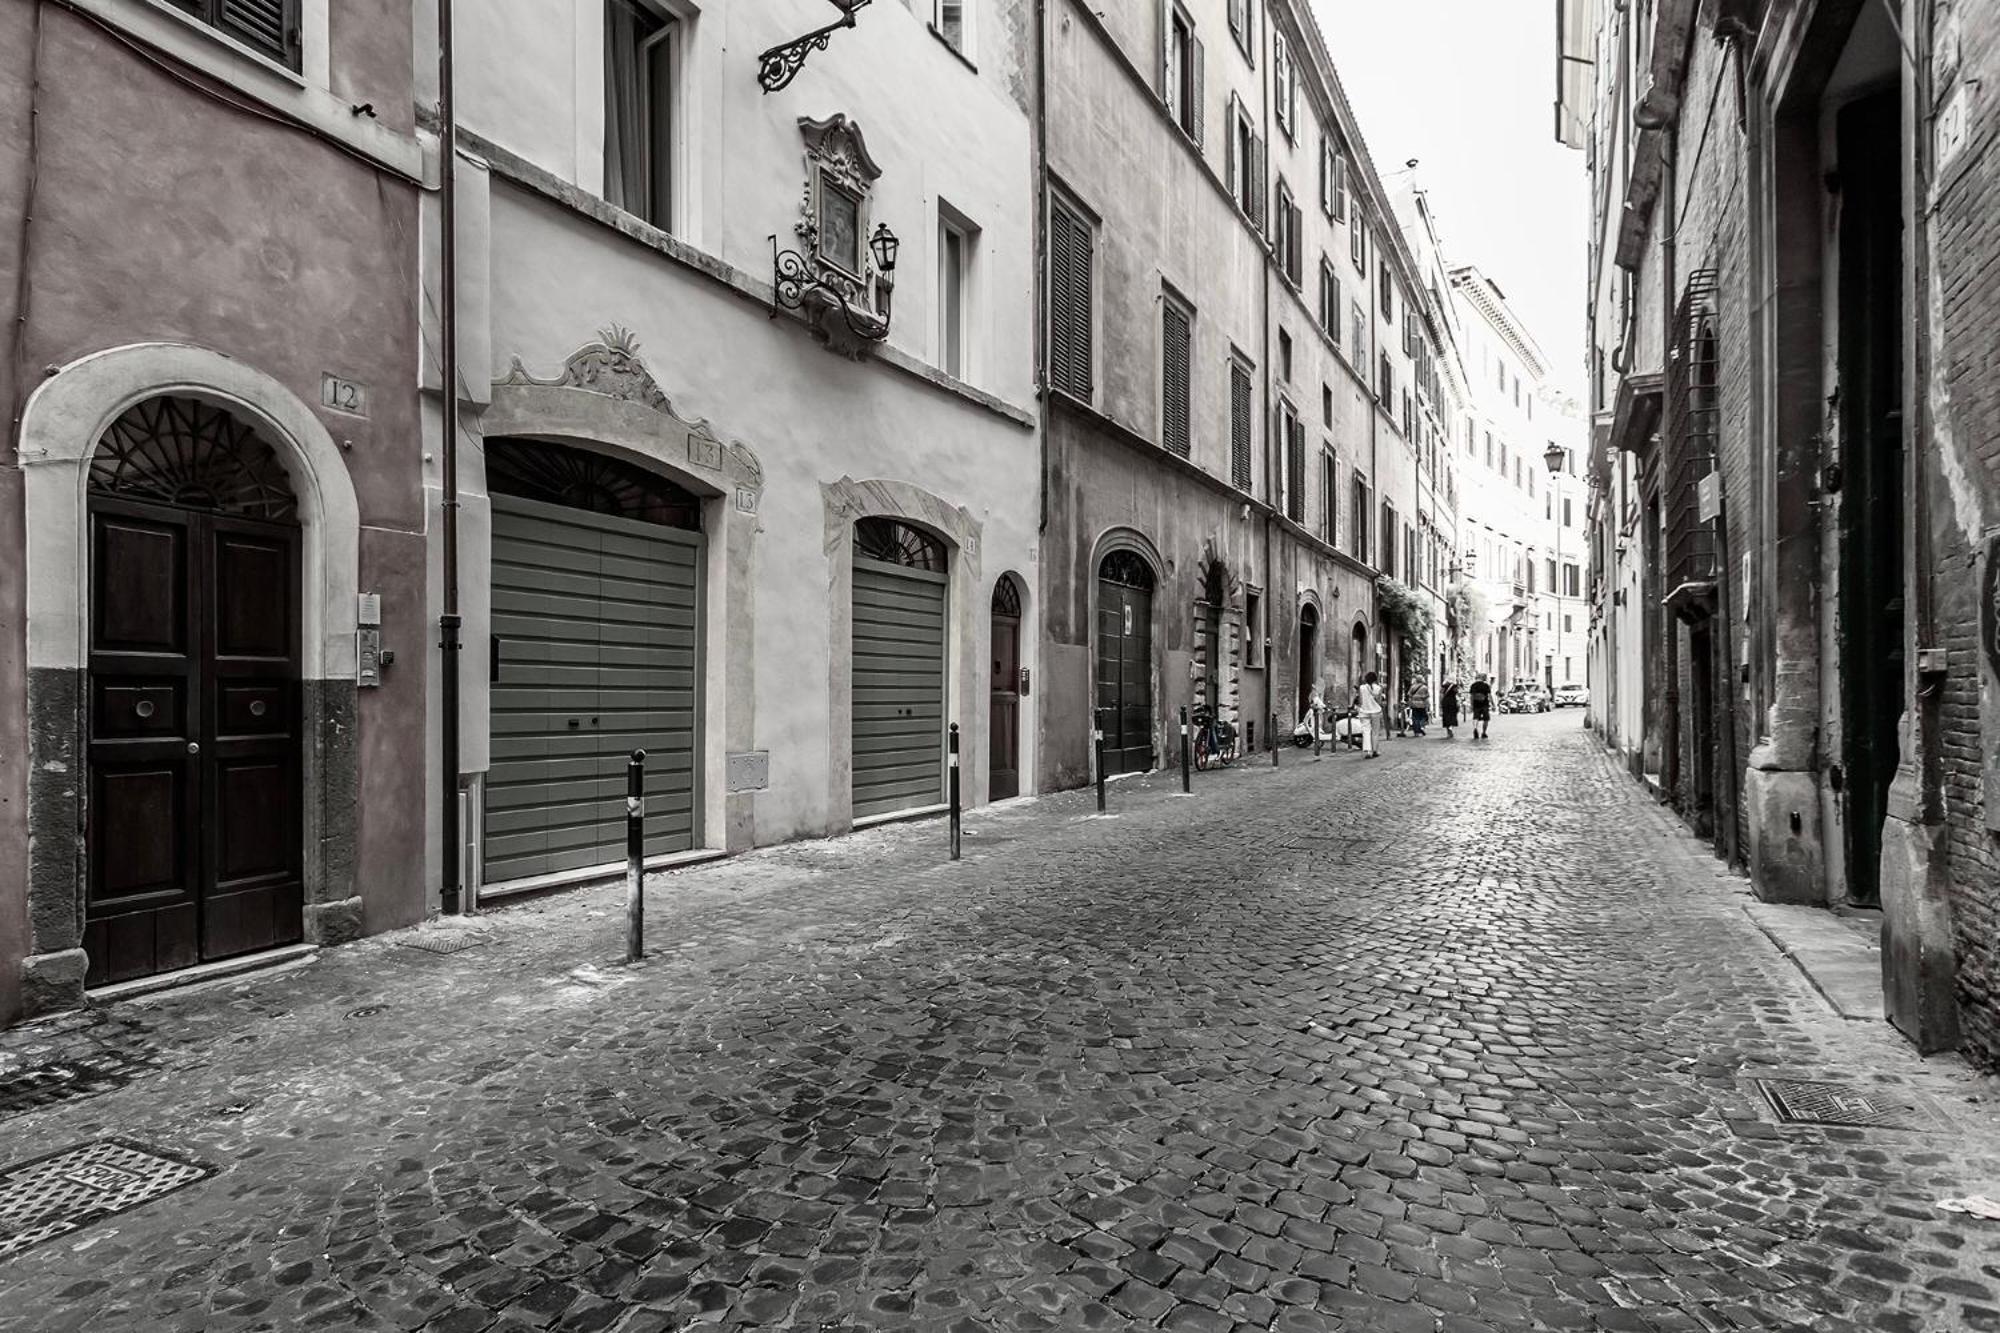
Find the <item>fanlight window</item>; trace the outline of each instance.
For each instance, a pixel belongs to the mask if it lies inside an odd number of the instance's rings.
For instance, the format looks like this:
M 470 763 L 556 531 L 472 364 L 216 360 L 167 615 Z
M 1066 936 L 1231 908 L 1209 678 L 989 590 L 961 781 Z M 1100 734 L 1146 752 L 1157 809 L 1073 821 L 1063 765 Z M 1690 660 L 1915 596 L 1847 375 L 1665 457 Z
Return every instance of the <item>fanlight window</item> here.
M 857 521 L 855 528 L 855 550 L 859 557 L 942 574 L 948 572 L 947 548 L 939 538 L 914 526 L 886 518 L 866 518 Z
M 1021 598 L 1019 588 L 1013 578 L 1004 576 L 996 583 L 993 600 L 993 615 L 1018 619 L 1021 615 Z
M 693 531 L 701 530 L 701 498 L 659 474 L 617 458 L 532 440 L 497 437 L 485 442 L 488 491 L 641 522 Z
M 186 397 L 157 397 L 136 404 L 114 421 L 104 434 L 90 463 L 89 487 L 95 493 L 269 520 L 290 520 L 298 510 L 289 477 L 270 445 L 248 424 L 217 405 Z
M 1100 576 L 1104 581 L 1144 590 L 1151 590 L 1156 583 L 1152 570 L 1142 557 L 1130 550 L 1118 550 L 1107 555 L 1100 566 Z

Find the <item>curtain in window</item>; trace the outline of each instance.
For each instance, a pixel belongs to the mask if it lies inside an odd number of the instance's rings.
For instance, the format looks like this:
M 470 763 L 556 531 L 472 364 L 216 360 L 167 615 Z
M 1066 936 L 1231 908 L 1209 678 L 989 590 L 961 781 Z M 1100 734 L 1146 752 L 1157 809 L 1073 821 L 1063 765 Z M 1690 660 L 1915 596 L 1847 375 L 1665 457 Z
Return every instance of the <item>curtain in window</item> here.
M 604 198 L 613 205 L 644 216 L 649 211 L 649 189 L 643 36 L 639 15 L 623 0 L 609 0 L 607 7 L 606 59 L 605 162 Z

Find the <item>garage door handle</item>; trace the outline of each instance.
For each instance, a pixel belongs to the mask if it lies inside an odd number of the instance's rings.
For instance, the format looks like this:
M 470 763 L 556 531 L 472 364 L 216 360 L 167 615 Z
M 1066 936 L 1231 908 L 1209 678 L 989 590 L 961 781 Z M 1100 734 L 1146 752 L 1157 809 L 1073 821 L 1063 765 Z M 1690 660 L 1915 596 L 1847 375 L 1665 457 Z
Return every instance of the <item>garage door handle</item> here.
M 571 728 L 578 728 L 580 725 L 580 719 L 576 718 L 569 718 L 567 721 L 567 725 Z

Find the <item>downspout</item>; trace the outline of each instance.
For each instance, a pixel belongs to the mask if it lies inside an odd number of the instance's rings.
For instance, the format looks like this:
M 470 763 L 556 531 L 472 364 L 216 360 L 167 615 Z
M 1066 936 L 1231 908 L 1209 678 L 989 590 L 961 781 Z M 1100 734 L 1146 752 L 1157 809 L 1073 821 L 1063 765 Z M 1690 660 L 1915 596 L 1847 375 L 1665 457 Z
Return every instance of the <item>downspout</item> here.
M 1266 424 L 1265 470 L 1267 507 L 1263 519 L 1263 578 L 1265 591 L 1260 608 L 1262 624 L 1250 627 L 1250 632 L 1261 635 L 1260 656 L 1264 675 L 1263 718 L 1271 726 L 1274 722 L 1276 666 L 1272 661 L 1272 636 L 1263 631 L 1272 618 L 1272 604 L 1277 592 L 1273 559 L 1273 518 L 1277 497 L 1275 454 L 1271 447 L 1272 427 L 1278 423 L 1271 365 L 1272 263 L 1270 250 L 1266 249 L 1261 282 L 1261 360 Z M 1266 243 L 1273 228 L 1271 154 L 1273 139 L 1271 131 L 1272 79 L 1259 77 L 1262 127 L 1263 131 L 1259 208 L 1263 211 Z M 1282 739 L 1274 727 L 1268 741 L 1274 752 Z
M 9 453 L 18 457 L 20 431 L 29 395 L 26 372 L 26 347 L 32 300 L 31 255 L 40 159 L 41 71 L 44 43 L 43 38 L 44 4 L 35 0 L 30 39 L 27 138 L 24 157 L 25 173 L 18 238 L 15 289 L 15 319 L 11 334 L 10 361 L 13 378 L 12 428 L 6 445 Z
M 460 616 L 458 564 L 458 348 L 456 334 L 457 297 L 455 156 L 456 128 L 453 89 L 452 0 L 438 0 L 440 160 L 440 311 L 442 400 L 441 503 L 442 609 L 439 620 L 441 687 L 441 913 L 454 915 L 461 911 L 460 742 Z
M 1050 433 L 1052 420 L 1047 365 L 1047 226 L 1049 211 L 1047 108 L 1048 104 L 1046 84 L 1047 0 L 1035 0 L 1035 172 L 1036 214 L 1033 224 L 1034 277 L 1036 318 L 1033 339 L 1040 457 L 1038 537 L 1046 534 L 1050 518 Z
M 1658 207 L 1663 221 L 1661 248 L 1662 279 L 1663 359 L 1669 361 L 1674 357 L 1677 236 L 1677 168 L 1678 122 L 1664 126 L 1659 144 L 1664 174 Z M 1677 625 L 1663 604 L 1646 608 L 1659 626 L 1663 709 L 1661 757 L 1662 788 L 1670 800 L 1678 800 L 1680 756 Z M 1655 489 L 1662 494 L 1663 539 L 1673 519 L 1665 491 L 1671 471 L 1672 460 L 1665 455 L 1674 442 L 1663 439 L 1661 455 L 1656 462 Z M 1660 571 L 1660 587 L 1665 590 L 1667 570 Z M 1664 561 L 1664 549 L 1656 557 Z
M 1905 22 L 1914 50 L 1903 119 L 1909 140 L 1906 233 L 1911 240 L 1903 291 L 1910 334 L 1904 391 L 1906 453 L 1910 475 L 1905 484 L 1912 511 L 1909 564 L 1915 640 L 1906 656 L 1914 668 L 1921 668 L 1920 650 L 1941 644 L 1936 615 L 1928 460 L 1932 453 L 1930 385 L 1933 331 L 1930 317 L 1930 214 L 1922 201 L 1930 199 L 1933 168 L 1930 126 L 1934 121 L 1936 89 L 1932 63 L 1934 6 L 1926 0 L 1911 0 L 1914 22 Z M 1916 822 L 1935 825 L 1945 819 L 1941 743 L 1943 678 L 1917 672 L 1912 700 L 1914 749 L 1920 768 Z

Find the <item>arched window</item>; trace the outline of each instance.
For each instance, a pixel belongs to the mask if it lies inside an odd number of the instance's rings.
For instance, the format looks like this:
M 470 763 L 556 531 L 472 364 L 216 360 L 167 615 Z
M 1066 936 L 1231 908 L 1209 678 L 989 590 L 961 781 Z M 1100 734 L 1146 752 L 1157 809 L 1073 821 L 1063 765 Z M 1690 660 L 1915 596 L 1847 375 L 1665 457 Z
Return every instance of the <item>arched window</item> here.
M 701 499 L 663 475 L 629 462 L 598 453 L 527 439 L 496 437 L 485 441 L 488 492 L 690 531 L 701 531 Z
M 270 445 L 248 424 L 221 407 L 193 398 L 165 396 L 144 400 L 123 413 L 106 430 L 90 463 L 89 486 L 94 493 L 268 520 L 291 520 L 298 510 L 289 477 Z
M 874 517 L 858 520 L 855 526 L 855 549 L 858 557 L 941 574 L 948 572 L 948 550 L 941 539 L 915 526 L 889 518 Z
M 1104 581 L 1143 590 L 1151 590 L 1155 585 L 1155 577 L 1150 567 L 1139 554 L 1128 549 L 1114 550 L 1103 558 L 1100 568 L 1100 576 Z
M 1002 576 L 995 585 L 992 610 L 994 615 L 1019 619 L 1021 615 L 1021 597 L 1018 585 L 1012 577 Z

